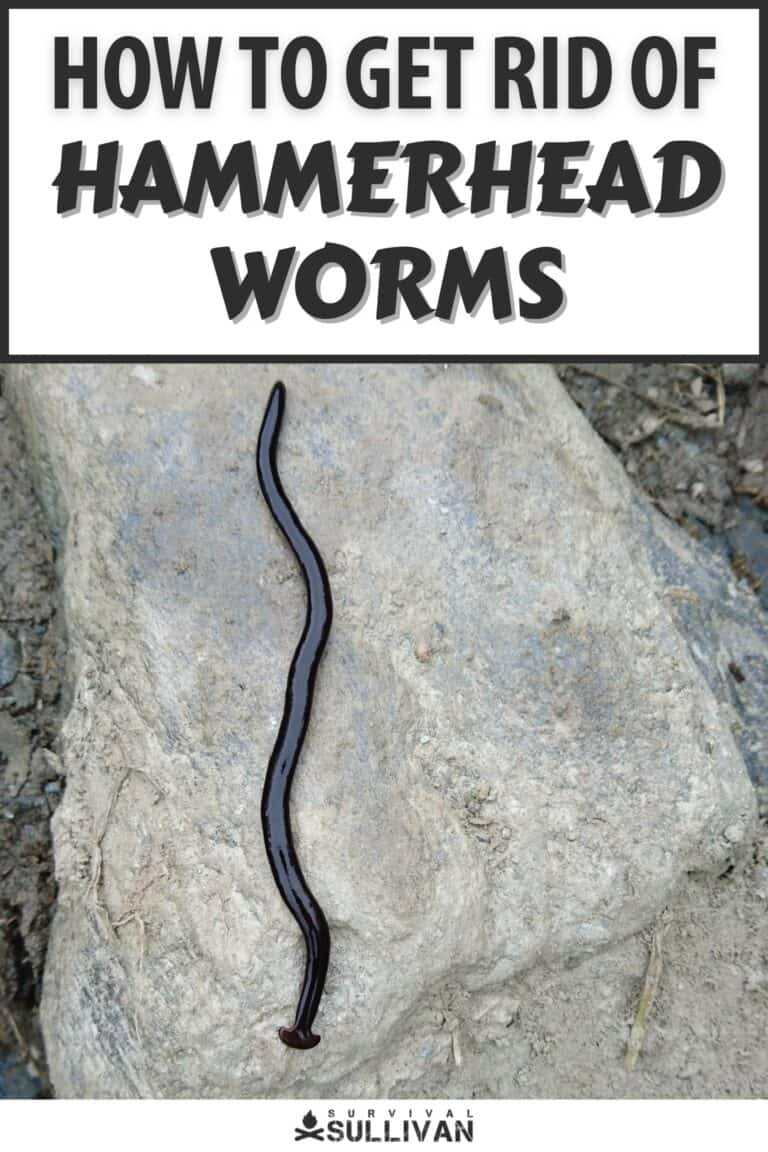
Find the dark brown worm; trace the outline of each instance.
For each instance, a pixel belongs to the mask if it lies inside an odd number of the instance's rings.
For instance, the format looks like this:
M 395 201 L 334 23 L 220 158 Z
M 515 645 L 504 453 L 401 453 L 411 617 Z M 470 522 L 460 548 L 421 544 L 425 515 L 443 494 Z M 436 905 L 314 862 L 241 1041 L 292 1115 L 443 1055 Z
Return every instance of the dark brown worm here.
M 268 858 L 279 892 L 300 927 L 306 946 L 306 966 L 294 1026 L 278 1029 L 281 1040 L 290 1047 L 305 1049 L 319 1044 L 320 1037 L 311 1031 L 324 987 L 330 955 L 330 935 L 325 915 L 305 880 L 293 844 L 289 807 L 291 784 L 308 727 L 317 671 L 332 623 L 332 597 L 327 573 L 318 549 L 304 529 L 281 485 L 276 460 L 278 439 L 285 405 L 285 387 L 277 382 L 271 393 L 258 438 L 257 467 L 260 486 L 268 507 L 296 557 L 306 584 L 307 606 L 304 627 L 288 673 L 283 716 L 266 774 L 261 807 L 263 831 Z

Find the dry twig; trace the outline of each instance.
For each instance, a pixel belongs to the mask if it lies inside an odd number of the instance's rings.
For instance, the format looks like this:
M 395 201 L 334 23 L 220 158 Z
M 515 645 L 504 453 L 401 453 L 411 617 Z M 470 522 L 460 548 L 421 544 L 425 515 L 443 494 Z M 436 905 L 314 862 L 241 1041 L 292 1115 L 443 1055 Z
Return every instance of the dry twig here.
M 663 967 L 662 943 L 668 924 L 662 918 L 654 929 L 649 958 L 637 1011 L 628 1039 L 625 1056 L 625 1069 L 633 1072 L 642 1048 L 648 1021 L 659 987 Z

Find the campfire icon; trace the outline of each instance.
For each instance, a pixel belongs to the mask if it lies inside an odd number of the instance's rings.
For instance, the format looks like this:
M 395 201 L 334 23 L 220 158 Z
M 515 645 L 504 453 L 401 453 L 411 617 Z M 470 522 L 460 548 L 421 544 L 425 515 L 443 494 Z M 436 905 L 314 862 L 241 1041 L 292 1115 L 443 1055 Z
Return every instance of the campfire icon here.
M 304 1116 L 302 1120 L 302 1127 L 295 1128 L 295 1140 L 298 1141 L 310 1138 L 322 1141 L 324 1140 L 324 1128 L 319 1126 L 317 1119 L 310 1109 Z

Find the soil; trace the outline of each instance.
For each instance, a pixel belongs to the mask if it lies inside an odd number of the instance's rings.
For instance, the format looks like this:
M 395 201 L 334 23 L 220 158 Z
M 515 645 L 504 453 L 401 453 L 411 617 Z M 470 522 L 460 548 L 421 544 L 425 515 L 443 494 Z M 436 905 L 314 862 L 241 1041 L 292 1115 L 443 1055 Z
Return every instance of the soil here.
M 755 843 L 738 868 L 724 878 L 690 878 L 657 924 L 661 963 L 635 1070 L 623 1067 L 627 1040 L 641 1002 L 654 933 L 646 933 L 568 973 L 537 971 L 519 980 L 520 1020 L 528 1055 L 519 1077 L 520 1096 L 767 1096 L 768 1084 L 768 826 L 761 824 Z M 55 896 L 49 822 L 63 787 L 56 751 L 57 732 L 67 703 L 62 699 L 64 636 L 55 578 L 55 555 L 28 473 L 20 430 L 3 394 L 0 378 L 0 1098 L 49 1096 L 37 1015 L 46 943 Z M 580 365 L 564 366 L 558 371 L 569 393 L 660 510 L 711 549 L 726 557 L 740 580 L 768 608 L 768 370 L 754 365 Z
M 748 583 L 768 610 L 768 369 L 757 365 L 580 364 L 562 367 L 558 372 L 568 391 L 601 436 L 620 457 L 626 469 L 662 512 L 709 548 L 728 558 L 737 576 Z

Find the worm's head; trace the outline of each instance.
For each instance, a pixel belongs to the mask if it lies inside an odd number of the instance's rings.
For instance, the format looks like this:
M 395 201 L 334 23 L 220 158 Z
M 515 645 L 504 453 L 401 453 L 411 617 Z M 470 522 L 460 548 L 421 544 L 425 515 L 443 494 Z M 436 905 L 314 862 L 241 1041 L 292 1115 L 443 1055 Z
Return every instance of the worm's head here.
M 313 1033 L 309 1030 L 294 1027 L 292 1028 L 281 1027 L 279 1030 L 279 1037 L 284 1044 L 292 1048 L 301 1049 L 307 1049 L 315 1047 L 320 1041 L 321 1037 Z

